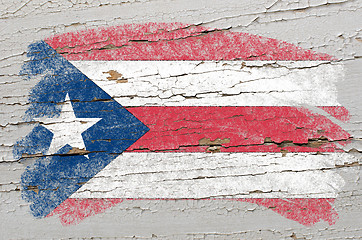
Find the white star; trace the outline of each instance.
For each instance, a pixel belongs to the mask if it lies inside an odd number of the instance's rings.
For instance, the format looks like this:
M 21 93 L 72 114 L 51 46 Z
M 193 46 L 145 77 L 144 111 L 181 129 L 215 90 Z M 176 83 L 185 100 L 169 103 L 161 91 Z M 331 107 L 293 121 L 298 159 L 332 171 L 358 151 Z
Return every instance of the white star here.
M 103 118 L 76 118 L 70 99 L 67 93 L 64 104 L 61 110 L 60 115 L 56 118 L 36 118 L 35 121 L 40 121 L 42 126 L 43 126 L 49 130 L 54 134 L 50 146 L 46 155 L 50 155 L 56 153 L 60 149 L 67 144 L 75 148 L 86 150 L 86 148 L 81 134 L 86 130 L 95 124 Z M 88 157 L 87 155 L 84 156 Z

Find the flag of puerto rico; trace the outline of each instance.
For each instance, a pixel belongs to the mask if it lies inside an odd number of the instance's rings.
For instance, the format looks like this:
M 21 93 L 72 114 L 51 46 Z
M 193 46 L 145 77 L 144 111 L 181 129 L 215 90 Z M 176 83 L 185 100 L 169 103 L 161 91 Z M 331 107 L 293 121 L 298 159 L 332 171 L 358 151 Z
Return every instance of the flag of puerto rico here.
M 179 23 L 149 23 L 126 25 L 61 34 L 29 45 L 28 58 L 20 73 L 25 79 L 39 78 L 39 83 L 29 92 L 29 104 L 24 119 L 35 126 L 29 134 L 15 144 L 14 155 L 17 159 L 33 160 L 21 177 L 23 198 L 30 202 L 31 213 L 38 218 L 59 215 L 63 224 L 75 224 L 88 217 L 129 199 L 181 200 L 229 200 L 259 204 L 288 219 L 307 226 L 323 220 L 333 225 L 338 217 L 332 204 L 345 185 L 343 177 L 335 171 L 336 167 L 355 162 L 355 158 L 343 150 L 351 136 L 340 124 L 349 120 L 348 110 L 338 103 L 336 84 L 344 79 L 343 64 L 331 56 L 310 51 L 282 41 L 245 33 L 226 31 Z

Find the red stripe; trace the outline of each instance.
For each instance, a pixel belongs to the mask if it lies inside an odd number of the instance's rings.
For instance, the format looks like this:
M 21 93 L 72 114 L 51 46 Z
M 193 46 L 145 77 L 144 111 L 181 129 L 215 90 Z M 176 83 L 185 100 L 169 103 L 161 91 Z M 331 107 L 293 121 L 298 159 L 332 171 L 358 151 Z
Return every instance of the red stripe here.
M 329 223 L 331 225 L 335 223 L 338 217 L 337 213 L 332 206 L 334 199 L 232 199 L 234 200 L 243 202 L 254 203 L 268 208 L 286 218 L 307 226 L 312 225 L 322 220 Z M 78 224 L 86 218 L 104 212 L 108 209 L 123 201 L 123 199 L 67 199 L 61 204 L 50 214 L 47 217 L 55 215 L 59 215 L 60 221 L 64 225 Z M 137 199 L 128 199 L 131 200 L 139 200 Z M 215 200 L 213 199 L 205 199 L 208 200 Z
M 335 152 L 342 151 L 337 145 L 343 145 L 351 136 L 339 126 L 323 116 L 312 112 L 304 108 L 292 107 L 135 107 L 127 109 L 151 129 L 126 151 L 142 151 L 198 152 L 218 151 L 223 152 L 279 152 L 283 151 L 296 152 Z
M 266 207 L 286 218 L 297 222 L 306 226 L 309 226 L 321 221 L 322 220 L 326 222 L 330 225 L 334 224 L 338 218 L 337 212 L 333 209 L 332 205 L 335 199 L 239 199 L 239 201 L 253 203 Z
M 326 54 L 322 54 L 300 48 L 294 45 L 278 40 L 245 33 L 225 31 L 179 23 L 148 23 L 146 24 L 130 24 L 114 27 L 95 29 L 58 35 L 49 38 L 45 40 L 48 44 L 69 60 L 333 60 L 334 58 Z
M 318 108 L 324 109 L 323 110 L 331 115 L 337 119 L 344 122 L 348 122 L 351 118 L 351 117 L 348 111 L 345 107 L 341 106 L 335 106 L 337 107 L 329 106 L 322 106 Z
M 50 217 L 54 215 L 59 215 L 60 220 L 63 225 L 78 224 L 86 218 L 98 214 L 103 213 L 106 209 L 110 208 L 123 201 L 123 199 L 70 199 L 68 198 L 50 213 L 45 217 Z

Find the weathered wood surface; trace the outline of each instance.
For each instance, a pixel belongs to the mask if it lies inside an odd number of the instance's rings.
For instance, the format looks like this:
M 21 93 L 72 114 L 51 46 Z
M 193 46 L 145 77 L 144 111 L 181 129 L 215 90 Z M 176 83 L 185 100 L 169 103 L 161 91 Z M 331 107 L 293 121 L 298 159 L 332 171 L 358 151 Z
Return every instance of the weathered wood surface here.
M 103 239 L 126 238 L 147 239 L 151 238 L 170 239 L 352 239 L 362 237 L 362 224 L 360 219 L 362 215 L 361 155 L 362 147 L 362 110 L 361 106 L 362 44 L 361 26 L 362 18 L 362 5 L 361 1 L 243 1 L 123 1 L 119 3 L 115 1 L 13 1 L 7 0 L 1 4 L 0 69 L 0 123 L 1 127 L 0 142 L 0 213 L 1 239 L 99 238 Z M 341 121 L 337 123 L 351 135 L 351 141 L 343 147 L 344 153 L 337 153 L 344 159 L 338 159 L 338 164 L 330 164 L 326 161 L 319 165 L 314 162 L 307 166 L 303 164 L 303 169 L 322 171 L 335 170 L 342 178 L 344 184 L 340 191 L 336 186 L 330 187 L 339 194 L 333 204 L 339 218 L 331 225 L 324 221 L 318 222 L 311 226 L 305 226 L 277 214 L 266 207 L 249 202 L 230 201 L 225 199 L 216 201 L 196 200 L 132 200 L 124 201 L 103 213 L 91 217 L 74 226 L 63 226 L 57 217 L 37 219 L 31 215 L 28 203 L 22 199 L 20 178 L 26 167 L 32 164 L 31 159 L 15 160 L 11 149 L 15 142 L 30 132 L 34 125 L 24 123 L 23 117 L 28 106 L 27 101 L 30 90 L 39 80 L 24 81 L 18 74 L 23 63 L 28 60 L 26 53 L 29 44 L 56 34 L 99 27 L 114 26 L 126 23 L 143 23 L 145 22 L 181 22 L 214 28 L 226 29 L 237 32 L 245 32 L 282 40 L 304 48 L 336 56 L 344 66 L 345 77 L 326 78 L 321 80 L 328 82 L 336 82 L 336 96 L 332 95 L 328 99 L 321 96 L 310 96 L 309 103 L 316 105 L 315 97 L 327 102 L 337 102 L 349 110 L 351 117 L 349 122 Z M 112 66 L 112 69 L 101 69 L 102 73 L 109 70 L 110 92 L 115 84 L 129 84 L 133 79 L 125 79 L 110 70 L 116 70 L 117 66 Z M 205 138 L 199 145 L 208 151 L 223 151 L 219 144 L 213 144 L 210 139 Z M 160 89 L 158 101 L 168 101 L 176 93 L 165 92 Z M 148 163 L 157 170 L 165 170 L 163 164 L 156 161 Z M 143 104 L 152 103 L 152 96 L 147 96 L 147 88 L 142 98 Z M 281 147 L 263 137 L 263 145 Z M 96 80 L 106 88 L 107 84 L 106 79 L 97 79 L 98 74 L 94 72 Z M 201 88 L 206 93 L 210 93 L 209 85 L 201 82 Z M 181 73 L 187 81 L 192 81 L 192 74 Z M 171 176 L 177 184 L 177 178 L 186 177 L 181 171 L 179 176 Z M 300 159 L 309 157 L 306 153 L 301 154 L 295 153 Z M 228 144 L 227 135 L 217 141 Z M 190 168 L 201 168 L 202 163 L 197 163 L 201 166 L 190 164 Z M 275 72 L 275 82 L 279 74 L 286 74 Z M 171 198 L 178 196 L 172 195 L 160 197 Z M 328 71 L 321 66 L 318 71 Z M 254 175 L 246 168 L 246 174 Z M 309 80 L 318 86 L 318 81 Z M 114 98 L 123 98 L 115 93 Z M 127 106 L 142 106 L 131 103 Z M 202 174 L 209 174 L 206 168 Z M 294 75 L 291 69 L 287 74 Z M 334 92 L 330 87 L 327 93 Z M 205 75 L 205 81 L 211 79 Z M 132 165 L 131 160 L 125 164 Z M 123 167 L 115 165 L 114 169 Z M 172 79 L 165 73 L 166 78 Z M 268 86 L 263 86 L 269 91 Z M 264 164 L 270 164 L 267 160 Z M 321 139 L 315 141 L 326 141 Z

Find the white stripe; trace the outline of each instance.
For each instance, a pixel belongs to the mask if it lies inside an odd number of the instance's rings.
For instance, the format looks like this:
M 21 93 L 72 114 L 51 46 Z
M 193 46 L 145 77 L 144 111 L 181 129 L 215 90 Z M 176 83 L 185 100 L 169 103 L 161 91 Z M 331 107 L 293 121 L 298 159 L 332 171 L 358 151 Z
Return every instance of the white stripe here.
M 337 91 L 335 83 L 342 80 L 344 72 L 342 63 L 317 61 L 231 61 L 71 61 L 75 66 L 124 106 L 252 106 L 295 106 L 300 105 L 323 106 L 339 106 L 337 99 Z M 118 83 L 113 80 L 108 80 L 110 70 L 120 73 L 127 83 Z
M 323 153 L 323 155 L 307 153 L 289 153 L 284 157 L 279 153 L 143 153 L 123 153 L 92 179 L 80 188 L 71 198 L 160 198 L 179 199 L 188 198 L 192 199 L 209 198 L 225 198 L 229 197 L 238 198 L 335 198 L 345 183 L 343 179 L 335 170 L 336 166 L 357 161 L 353 156 L 345 153 Z

